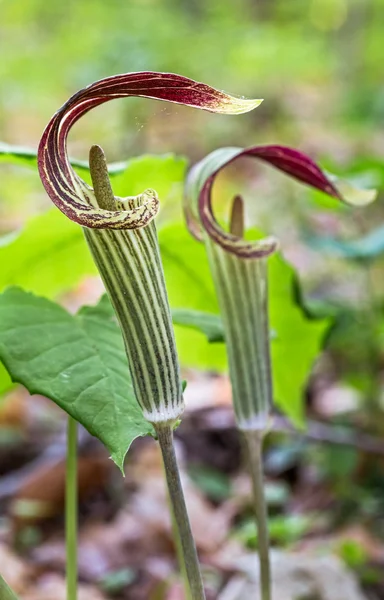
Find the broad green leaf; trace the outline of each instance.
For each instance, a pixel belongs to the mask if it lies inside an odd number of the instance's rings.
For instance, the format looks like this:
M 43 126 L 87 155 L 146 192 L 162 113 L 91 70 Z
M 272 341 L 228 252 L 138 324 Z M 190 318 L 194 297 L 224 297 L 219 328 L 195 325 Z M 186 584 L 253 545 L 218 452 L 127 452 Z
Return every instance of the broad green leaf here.
M 189 233 L 183 223 L 163 226 L 159 231 L 159 241 L 169 299 L 171 307 L 196 310 L 218 315 L 218 307 L 204 246 L 196 241 Z M 226 367 L 226 354 L 224 345 L 210 344 L 205 335 L 196 330 L 182 326 L 176 324 L 175 331 L 178 351 L 181 364 L 185 366 L 223 371 Z
M 53 297 L 76 286 L 84 275 L 98 273 L 85 243 L 82 229 L 73 223 L 56 209 L 52 208 L 48 211 L 29 220 L 17 236 L 12 236 L 8 243 L 0 244 L 0 290 L 10 285 L 18 285 L 30 291 L 49 297 Z
M 161 206 L 161 210 L 160 217 L 168 213 L 172 204 L 179 213 L 181 210 L 181 201 L 183 194 L 183 189 L 185 174 L 187 166 L 187 161 L 184 157 L 180 157 L 170 154 L 161 156 L 145 155 L 131 159 L 127 164 L 125 170 L 114 177 L 112 183 L 114 194 L 118 196 L 137 195 L 141 193 L 149 187 L 155 189 L 160 200 Z
M 29 220 L 23 229 L 4 235 L 0 239 L 0 291 L 11 285 L 18 285 L 30 291 L 52 298 L 59 294 L 75 287 L 85 275 L 96 274 L 97 270 L 87 248 L 81 228 L 74 224 L 57 210 L 53 208 L 46 212 Z M 13 388 L 13 384 L 7 372 L 0 362 L 0 395 Z
M 10 285 L 19 285 L 28 290 L 52 298 L 76 286 L 83 276 L 97 273 L 81 229 L 53 207 L 49 211 L 29 220 L 19 232 L 13 232 L 0 238 L 0 290 Z M 187 161 L 183 158 L 169 154 L 162 156 L 147 155 L 122 163 L 116 163 L 120 170 L 112 182 L 117 195 L 134 195 L 149 187 L 156 189 L 163 205 L 171 204 L 173 200 L 178 200 L 177 204 L 181 206 L 182 187 Z M 11 148 L 15 160 L 35 160 L 36 156 L 33 150 L 16 149 L 0 144 L 0 157 L 3 148 L 4 156 L 9 160 L 5 148 Z M 77 164 L 84 165 L 79 160 Z
M 271 328 L 277 334 L 271 345 L 274 395 L 275 402 L 288 417 L 298 426 L 304 426 L 304 392 L 314 362 L 321 352 L 325 334 L 332 322 L 328 319 L 317 320 L 308 318 L 303 309 L 296 301 L 294 290 L 295 282 L 295 271 L 278 253 L 269 258 L 269 307 Z
M 113 459 L 122 470 L 125 455 L 135 437 L 152 434 L 152 426 L 143 418 L 133 393 L 122 337 L 118 327 L 103 299 L 96 307 L 84 307 L 75 317 L 55 303 L 14 287 L 0 295 L 0 357 L 14 381 L 22 384 L 33 394 L 37 393 L 47 396 L 101 440 L 111 453 Z
M 204 334 L 210 343 L 224 342 L 224 330 L 222 320 L 220 316 L 216 314 L 207 313 L 202 311 L 198 311 L 185 309 L 172 309 L 172 319 L 174 324 L 194 329 Z

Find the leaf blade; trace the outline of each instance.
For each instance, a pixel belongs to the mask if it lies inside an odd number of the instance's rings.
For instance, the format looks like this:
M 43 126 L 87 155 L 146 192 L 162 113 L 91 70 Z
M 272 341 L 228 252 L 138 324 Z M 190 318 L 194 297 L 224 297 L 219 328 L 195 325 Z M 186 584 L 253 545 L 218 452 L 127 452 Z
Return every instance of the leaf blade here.
M 143 418 L 133 393 L 121 335 L 117 325 L 112 319 L 107 320 L 103 307 L 84 308 L 79 315 L 71 315 L 58 305 L 46 299 L 35 296 L 18 288 L 8 288 L 0 297 L 0 356 L 13 380 L 23 384 L 32 394 L 37 393 L 47 396 L 105 444 L 116 463 L 122 469 L 125 454 L 133 440 L 140 435 L 150 434 L 153 430 Z

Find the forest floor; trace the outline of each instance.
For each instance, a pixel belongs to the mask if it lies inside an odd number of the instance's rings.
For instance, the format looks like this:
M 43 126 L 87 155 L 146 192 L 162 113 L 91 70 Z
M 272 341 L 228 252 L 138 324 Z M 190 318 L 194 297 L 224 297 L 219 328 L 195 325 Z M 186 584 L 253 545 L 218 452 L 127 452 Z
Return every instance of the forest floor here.
M 384 450 L 380 442 L 369 436 L 347 435 L 332 424 L 327 409 L 330 399 L 339 398 L 339 405 L 349 400 L 346 391 L 327 389 L 311 408 L 314 418 L 307 434 L 294 433 L 282 419 L 277 418 L 265 445 L 266 490 L 269 506 L 275 600 L 379 600 L 384 598 L 384 545 L 381 534 L 380 499 L 372 494 L 371 478 L 372 464 L 382 466 Z M 98 441 L 82 430 L 79 436 L 79 483 L 80 505 L 79 558 L 80 600 L 182 600 L 184 595 L 179 578 L 159 450 L 154 440 L 148 438 L 135 440 L 127 459 L 124 480 Z M 253 521 L 249 482 L 243 463 L 242 445 L 234 424 L 228 379 L 188 372 L 187 413 L 176 434 L 177 450 L 182 467 L 183 482 L 193 530 L 202 564 L 208 600 L 237 600 L 258 597 L 257 535 Z M 59 410 L 43 397 L 31 397 L 20 388 L 11 393 L 0 409 L 0 504 L 3 515 L 0 522 L 0 561 L 2 574 L 23 600 L 65 600 L 65 555 L 63 515 L 65 480 L 65 423 Z

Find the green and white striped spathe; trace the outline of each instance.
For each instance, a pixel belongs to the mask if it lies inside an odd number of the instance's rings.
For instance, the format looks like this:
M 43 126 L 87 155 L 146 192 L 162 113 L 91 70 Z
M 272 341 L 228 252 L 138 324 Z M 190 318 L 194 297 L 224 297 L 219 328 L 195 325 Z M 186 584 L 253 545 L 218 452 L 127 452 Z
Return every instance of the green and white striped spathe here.
M 225 250 L 205 234 L 204 239 L 224 326 L 235 414 L 240 430 L 264 430 L 268 425 L 272 399 L 272 390 L 268 314 L 268 291 L 267 258 L 244 259 Z
M 267 423 L 272 397 L 271 368 L 268 325 L 267 286 L 267 259 L 278 248 L 278 240 L 272 236 L 251 241 L 243 237 L 243 211 L 241 198 L 236 196 L 233 206 L 230 231 L 226 232 L 215 218 L 212 205 L 212 189 L 217 175 L 226 167 L 241 157 L 252 157 L 268 164 L 310 187 L 321 191 L 343 202 L 360 205 L 372 200 L 372 194 L 350 194 L 346 197 L 312 159 L 299 150 L 275 144 L 243 148 L 229 147 L 216 150 L 192 167 L 187 178 L 184 199 L 184 212 L 188 228 L 196 239 L 205 243 L 223 320 L 235 410 L 239 426 L 243 429 L 264 429 Z
M 135 393 L 144 415 L 150 422 L 157 423 L 172 422 L 180 417 L 184 409 L 181 381 L 171 317 L 160 254 L 155 223 L 153 221 L 144 227 L 132 230 L 84 229 L 86 239 L 118 318 L 123 335 Z M 140 204 L 143 195 L 130 202 L 130 209 Z

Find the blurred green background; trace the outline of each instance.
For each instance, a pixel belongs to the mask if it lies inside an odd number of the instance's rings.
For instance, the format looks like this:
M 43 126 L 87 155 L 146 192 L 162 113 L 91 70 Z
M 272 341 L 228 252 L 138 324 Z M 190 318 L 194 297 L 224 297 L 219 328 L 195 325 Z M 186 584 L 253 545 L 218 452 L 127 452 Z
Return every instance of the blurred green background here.
M 235 94 L 266 99 L 258 110 L 240 118 L 214 116 L 160 103 L 134 100 L 109 103 L 86 116 L 71 134 L 71 153 L 85 159 L 90 144 L 97 141 L 103 145 L 110 161 L 149 152 L 175 151 L 196 159 L 218 146 L 251 144 L 277 141 L 296 144 L 340 168 L 350 167 L 357 157 L 379 157 L 384 143 L 380 127 L 384 114 L 384 86 L 382 76 L 382 34 L 384 23 L 384 0 L 241 0 L 235 3 L 228 0 L 132 0 L 128 1 L 74 0 L 66 2 L 35 0 L 13 2 L 0 0 L 0 139 L 6 142 L 36 147 L 44 127 L 55 110 L 75 91 L 97 79 L 117 73 L 139 70 L 172 71 L 200 80 Z M 20 198 L 29 185 L 18 175 L 4 183 L 1 190 L 1 216 L 10 221 L 15 201 L 10 189 L 17 185 Z M 23 208 L 24 215 L 32 213 L 40 201 L 36 197 Z
M 99 78 L 118 73 L 139 70 L 156 70 L 177 72 L 233 93 L 266 99 L 264 105 L 248 119 L 208 119 L 199 130 L 199 117 L 189 111 L 185 129 L 172 136 L 164 134 L 161 123 L 155 128 L 152 122 L 163 121 L 163 112 L 172 115 L 164 121 L 172 127 L 180 109 L 139 101 L 113 103 L 93 114 L 73 135 L 76 150 L 84 155 L 83 131 L 105 136 L 113 158 L 130 153 L 137 154 L 147 150 L 207 151 L 219 144 L 239 142 L 247 144 L 269 139 L 325 146 L 330 154 L 342 158 L 357 146 L 362 150 L 380 150 L 380 125 L 384 116 L 382 66 L 382 32 L 384 24 L 384 0 L 240 0 L 236 3 L 228 0 L 132 0 L 128 2 L 93 0 L 71 0 L 67 2 L 35 0 L 13 2 L 1 0 L 0 49 L 2 59 L 0 66 L 0 135 L 7 142 L 35 145 L 50 115 L 76 90 Z

